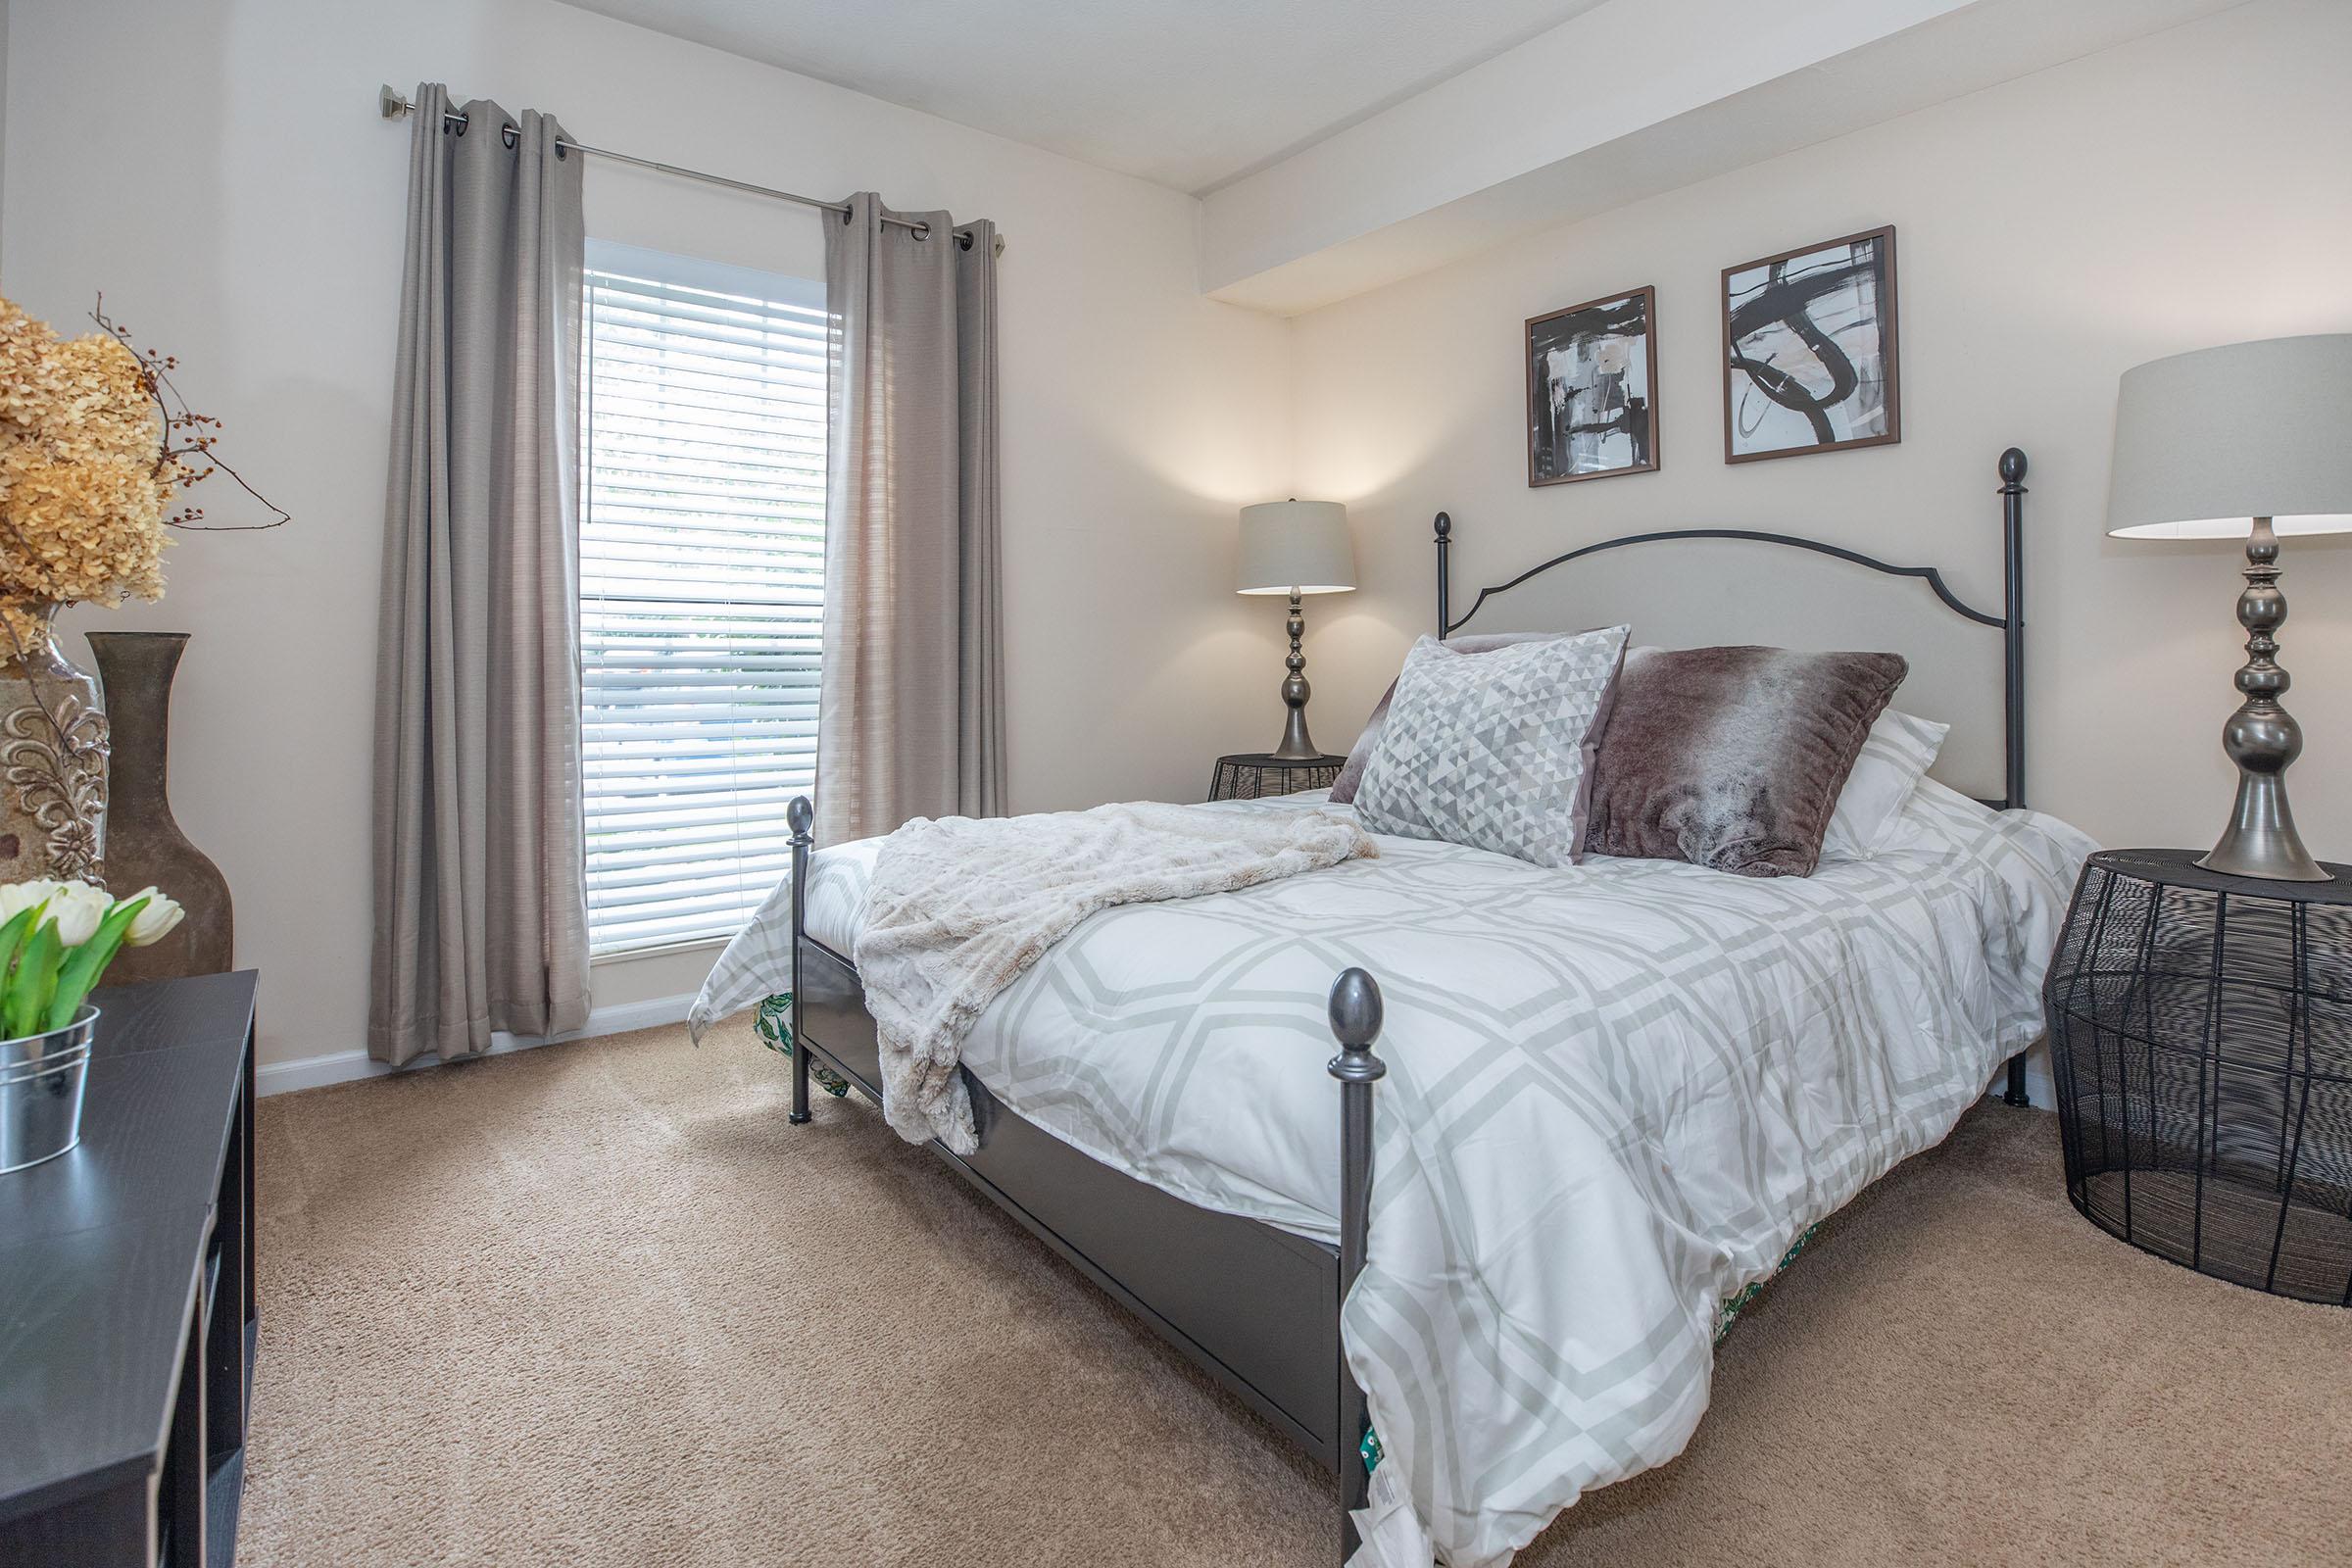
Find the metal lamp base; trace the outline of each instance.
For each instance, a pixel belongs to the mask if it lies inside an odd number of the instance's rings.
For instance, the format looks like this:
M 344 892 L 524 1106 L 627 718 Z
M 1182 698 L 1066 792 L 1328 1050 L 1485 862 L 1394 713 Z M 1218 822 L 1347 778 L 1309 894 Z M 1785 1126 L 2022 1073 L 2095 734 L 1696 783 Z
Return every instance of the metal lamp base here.
M 1277 748 L 1269 754 L 1274 760 L 1282 761 L 1310 761 L 1318 760 L 1323 755 L 1309 737 L 1302 709 L 1292 709 L 1287 717 L 1283 738 Z
M 1295 591 L 1290 597 L 1287 627 L 1290 640 L 1290 650 L 1285 662 L 1288 673 L 1281 687 L 1282 698 L 1288 709 L 1284 733 L 1280 743 L 1270 755 L 1276 760 L 1289 761 L 1313 760 L 1322 755 L 1308 735 L 1304 711 L 1311 690 L 1303 674 L 1305 662 L 1301 649 L 1303 622 L 1301 597 Z
M 2295 830 L 2280 779 L 2243 775 L 2232 820 L 2214 849 L 2195 862 L 2198 866 L 2227 874 L 2262 879 L 2323 882 L 2334 879 L 2308 853 Z
M 2278 546 L 2271 518 L 2256 517 L 2246 548 L 2245 587 L 2237 604 L 2237 617 L 2248 632 L 2247 661 L 2234 679 L 2245 700 L 2224 727 L 2224 750 L 2240 770 L 2233 818 L 2213 851 L 2196 864 L 2221 873 L 2263 879 L 2316 882 L 2333 880 L 2302 845 L 2284 790 L 2284 772 L 2303 749 L 2301 726 L 2278 702 L 2290 685 L 2290 676 L 2275 660 L 2279 647 L 2275 634 L 2287 615 L 2283 594 L 2277 586 Z

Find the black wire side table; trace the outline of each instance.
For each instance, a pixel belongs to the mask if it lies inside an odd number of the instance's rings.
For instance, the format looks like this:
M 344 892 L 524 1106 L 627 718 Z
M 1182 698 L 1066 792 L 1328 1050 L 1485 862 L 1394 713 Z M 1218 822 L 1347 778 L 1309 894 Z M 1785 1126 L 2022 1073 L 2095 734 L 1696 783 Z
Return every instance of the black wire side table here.
M 2197 868 L 2195 851 L 2132 850 L 2097 853 L 2086 862 L 2043 988 L 2070 1200 L 2091 1223 L 2143 1250 L 2220 1279 L 2293 1298 L 2352 1306 L 2352 867 L 2328 865 L 2335 880 L 2308 884 L 2237 877 Z
M 1269 754 L 1236 754 L 1218 758 L 1213 773 L 1209 801 L 1269 798 L 1332 785 L 1347 760 L 1347 757 L 1327 755 L 1303 760 L 1281 759 Z

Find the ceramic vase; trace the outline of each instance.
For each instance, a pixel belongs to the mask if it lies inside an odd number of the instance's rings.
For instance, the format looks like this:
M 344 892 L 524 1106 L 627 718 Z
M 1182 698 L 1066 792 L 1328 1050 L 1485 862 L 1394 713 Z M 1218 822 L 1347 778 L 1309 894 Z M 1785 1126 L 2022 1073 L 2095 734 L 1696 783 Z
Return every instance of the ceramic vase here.
M 106 885 L 119 899 L 152 885 L 183 905 L 187 914 L 177 928 L 151 947 L 122 949 L 106 973 L 108 985 L 223 972 L 233 967 L 232 905 L 228 883 L 217 865 L 181 833 L 169 801 L 169 722 L 172 681 L 187 640 L 185 632 L 89 632 L 88 637 L 102 680 L 108 720 L 112 726 L 106 868 Z
M 0 883 L 45 877 L 102 882 L 107 804 L 109 727 L 96 678 L 68 660 L 53 636 L 54 603 L 25 607 L 38 628 L 36 637 L 0 636 Z

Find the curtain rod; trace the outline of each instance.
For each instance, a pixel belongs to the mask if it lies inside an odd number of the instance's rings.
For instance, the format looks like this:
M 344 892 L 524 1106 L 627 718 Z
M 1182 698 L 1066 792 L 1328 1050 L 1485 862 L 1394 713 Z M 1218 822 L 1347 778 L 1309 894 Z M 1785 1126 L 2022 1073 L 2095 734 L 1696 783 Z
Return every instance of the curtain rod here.
M 847 216 L 852 211 L 848 203 L 827 201 L 654 161 L 559 137 L 557 147 L 678 177 Z M 400 120 L 416 112 L 416 105 L 387 83 L 379 88 L 379 112 L 385 120 Z M 885 215 L 883 222 L 913 230 L 918 236 L 927 235 L 930 225 L 925 221 Z M 464 129 L 467 122 L 466 114 L 452 110 L 444 112 L 444 122 Z M 968 247 L 972 234 L 968 228 L 954 231 Z M 993 250 L 1001 256 L 1004 247 L 1004 236 L 998 235 Z

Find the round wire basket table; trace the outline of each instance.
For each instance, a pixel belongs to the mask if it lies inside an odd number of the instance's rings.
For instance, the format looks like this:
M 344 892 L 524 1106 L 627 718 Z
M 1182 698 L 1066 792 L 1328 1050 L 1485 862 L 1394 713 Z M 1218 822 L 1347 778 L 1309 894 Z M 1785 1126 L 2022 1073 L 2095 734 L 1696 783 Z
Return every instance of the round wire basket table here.
M 1254 800 L 1329 786 L 1335 782 L 1348 758 L 1330 754 L 1301 760 L 1280 758 L 1271 754 L 1234 754 L 1216 760 L 1208 800 Z
M 2352 868 L 2330 864 L 2332 882 L 2299 883 L 2241 878 L 2196 867 L 2194 851 L 2132 850 L 2099 853 L 2086 861 L 2043 987 L 2070 1200 L 2091 1223 L 2143 1250 L 2220 1279 L 2298 1299 L 2352 1305 Z

